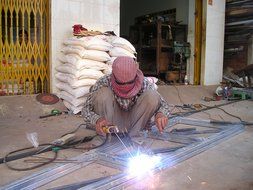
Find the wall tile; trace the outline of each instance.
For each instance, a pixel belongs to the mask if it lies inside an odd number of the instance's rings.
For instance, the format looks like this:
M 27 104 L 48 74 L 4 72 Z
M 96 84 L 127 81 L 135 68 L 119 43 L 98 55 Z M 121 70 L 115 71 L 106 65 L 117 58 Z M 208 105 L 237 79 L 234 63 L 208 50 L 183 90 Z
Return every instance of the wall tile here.
M 93 20 L 93 13 L 91 12 L 92 6 L 92 4 L 87 2 L 88 3 L 82 3 L 81 6 L 81 11 L 79 19 L 80 20 L 87 22 L 92 22 Z
M 64 20 L 59 19 L 55 20 L 55 26 L 52 30 L 56 35 L 55 34 L 55 39 L 60 40 L 61 40 L 65 39 L 71 35 L 72 35 L 72 27 L 73 25 L 69 23 L 71 22 Z
M 92 0 L 91 3 L 93 4 L 100 5 L 104 5 L 106 0 Z
M 92 4 L 91 7 L 91 11 L 90 9 L 91 13 L 91 22 L 100 23 L 103 21 L 103 16 L 104 12 L 103 7 L 104 9 L 103 5 L 99 4 Z
M 114 21 L 114 17 L 115 19 L 116 15 L 114 15 L 112 11 L 111 12 L 110 7 L 106 6 L 104 6 L 103 21 L 103 23 L 107 23 L 107 24 L 115 22 Z
M 53 19 L 68 19 L 70 16 L 69 5 L 69 1 L 67 0 L 53 0 L 52 3 L 52 15 Z
M 222 80 L 223 59 L 223 52 L 214 51 L 210 50 L 207 50 L 206 53 L 205 66 L 205 70 L 204 85 L 214 85 L 219 84 Z
M 119 35 L 119 25 L 109 24 L 103 24 L 103 27 L 104 31 L 114 31 L 114 32 L 118 37 Z
M 68 1 L 69 14 L 69 18 L 67 19 L 76 20 L 80 19 L 80 18 L 82 14 L 81 10 L 82 6 L 81 7 L 82 3 L 78 1 L 70 1 L 69 3 Z
M 213 0 L 213 9 L 218 10 L 216 11 L 223 12 L 224 14 L 225 10 L 225 0 Z
M 206 40 L 205 47 L 206 45 L 205 54 L 204 52 L 205 57 L 204 59 L 205 61 L 203 74 L 204 72 L 204 85 L 215 85 L 222 81 L 223 60 L 224 44 L 224 32 L 225 12 L 225 0 L 213 0 L 213 6 L 207 5 L 207 10 L 206 33 Z
M 105 5 L 104 6 L 103 11 L 104 9 L 103 16 L 103 23 L 108 23 L 106 24 L 115 23 L 119 23 L 120 16 L 119 11 L 116 10 L 119 10 L 119 7 L 114 5 L 109 6 Z
M 119 9 L 120 1 L 121 0 L 104 0 L 104 5 L 111 6 L 117 6 Z
M 215 37 L 209 36 L 206 40 L 206 49 L 208 50 L 220 52 L 223 51 L 224 47 L 224 40 L 221 40 L 220 37 Z

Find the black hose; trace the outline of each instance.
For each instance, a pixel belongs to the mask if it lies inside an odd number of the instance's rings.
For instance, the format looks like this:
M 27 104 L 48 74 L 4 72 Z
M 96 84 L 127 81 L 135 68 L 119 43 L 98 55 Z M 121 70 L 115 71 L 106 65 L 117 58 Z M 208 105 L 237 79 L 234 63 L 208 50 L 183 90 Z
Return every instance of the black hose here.
M 196 113 L 209 110 L 215 108 L 217 108 L 227 105 L 238 102 L 243 101 L 245 100 L 236 100 L 238 101 L 233 101 L 226 103 L 221 104 L 213 106 L 209 106 L 205 108 L 199 110 L 195 110 L 187 112 L 183 112 L 179 114 L 179 113 L 174 114 L 171 116 L 169 117 L 172 118 L 180 116 L 185 117 L 193 114 Z
M 89 150 L 97 148 L 103 146 L 108 140 L 108 134 L 105 139 L 104 142 L 97 146 L 89 148 L 78 148 L 74 146 L 76 145 L 91 141 L 96 135 L 95 136 L 91 136 L 85 137 L 80 140 L 73 141 L 68 143 L 68 144 L 60 146 L 59 145 L 47 144 L 43 144 L 39 145 L 40 147 L 43 146 L 47 146 L 52 145 L 52 147 L 47 147 L 49 148 L 45 149 L 42 147 L 39 151 L 38 149 L 13 155 L 12 154 L 27 150 L 34 149 L 34 147 L 29 147 L 13 151 L 9 153 L 5 156 L 2 158 L 0 158 L 0 164 L 5 163 L 5 164 L 8 162 L 20 159 L 30 156 L 35 155 L 39 152 L 41 153 L 50 151 L 55 147 L 57 147 L 61 149 L 66 149 L 71 148 L 76 149 Z M 21 170 L 19 171 L 23 171 L 25 170 Z M 9 167 L 10 169 L 12 168 L 10 167 Z M 45 150 L 42 150 L 43 149 Z M 41 150 L 43 151 L 40 151 Z
M 25 158 L 26 157 L 34 155 L 39 151 L 41 151 L 36 149 L 28 152 L 24 152 L 16 155 L 10 155 L 10 153 L 6 154 L 8 155 L 8 157 L 4 156 L 6 157 L 0 158 L 0 164 L 4 163 L 4 159 L 6 163 L 7 162 L 12 161 L 19 159 Z M 34 149 L 34 147 L 28 147 L 26 148 L 20 149 L 16 151 L 17 152 L 31 149 Z M 51 148 L 47 148 L 49 149 L 46 149 L 40 152 L 41 153 L 47 152 L 47 151 L 51 150 Z M 48 146 L 52 144 L 50 144 L 42 144 L 39 146 Z M 13 152 L 12 153 L 16 152 L 15 151 Z M 41 149 L 43 149 L 42 147 Z
M 56 159 L 58 155 L 58 151 L 52 151 L 55 153 L 53 158 L 47 160 L 49 161 L 45 162 L 44 162 L 40 164 L 38 164 L 34 166 L 23 168 L 16 168 L 12 166 L 9 164 L 7 163 L 10 162 L 6 160 L 8 160 L 8 156 L 17 152 L 25 150 L 30 149 L 30 147 L 28 148 L 21 149 L 19 150 L 13 151 L 7 154 L 3 159 L 3 163 L 5 163 L 5 164 L 9 169 L 17 171 L 26 171 L 30 170 L 35 169 L 48 164 L 51 163 L 56 160 Z M 32 148 L 34 148 L 33 146 Z

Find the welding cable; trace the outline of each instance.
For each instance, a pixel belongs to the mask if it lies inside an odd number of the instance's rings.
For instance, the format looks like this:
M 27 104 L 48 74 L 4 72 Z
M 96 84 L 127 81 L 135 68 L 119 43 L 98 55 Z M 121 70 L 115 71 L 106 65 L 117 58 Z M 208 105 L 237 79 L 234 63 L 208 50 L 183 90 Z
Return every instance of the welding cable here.
M 83 140 L 87 137 L 85 137 L 79 141 L 80 142 L 74 145 L 70 144 L 63 145 L 61 146 L 60 147 L 64 149 L 69 149 L 69 148 L 73 149 L 84 150 L 90 151 L 88 150 L 96 149 L 102 146 L 107 143 L 109 138 L 109 134 L 106 134 L 106 136 L 103 142 L 100 144 L 96 146 L 90 147 L 76 147 L 81 144 L 82 144 Z M 98 136 L 100 135 L 96 135 L 89 138 L 93 138 L 91 140 L 97 136 Z
M 211 107 L 213 108 L 220 109 L 221 110 L 225 113 L 232 117 L 237 118 L 240 122 L 237 124 L 249 125 L 253 125 L 253 122 L 250 122 L 242 120 L 239 116 L 234 115 L 228 112 L 222 108 L 215 106 Z M 211 121 L 214 123 L 219 123 L 219 121 Z M 209 106 L 202 104 L 201 105 L 208 107 L 209 107 Z M 227 123 L 231 123 L 233 122 L 229 122 Z
M 30 149 L 34 149 L 33 145 L 32 147 L 29 147 L 13 151 L 13 152 L 8 153 L 5 157 L 1 158 L 0 159 L 0 164 L 2 163 L 11 161 L 23 158 L 30 156 L 35 155 L 38 153 L 38 149 L 33 150 Z M 42 151 L 41 153 L 46 152 L 52 149 L 53 146 L 57 147 L 62 148 L 60 149 L 75 148 L 75 147 L 78 144 L 80 144 L 91 141 L 93 138 L 97 136 L 97 135 L 93 136 L 88 136 L 76 141 L 71 141 L 69 142 L 65 145 L 61 146 L 48 143 L 38 145 L 40 146 L 38 147 L 43 147 L 52 145 L 52 147 L 51 147 Z M 87 148 L 87 150 L 93 149 L 101 146 L 105 144 L 107 140 L 107 138 L 103 143 L 97 146 L 91 148 Z M 19 152 L 25 151 L 26 150 L 30 150 L 32 151 L 26 152 L 25 152 L 14 155 L 12 154 Z
M 7 154 L 2 158 L 0 158 L 0 164 L 3 163 L 10 169 L 18 171 L 25 171 L 30 170 L 43 166 L 52 162 L 56 160 L 54 159 L 57 159 L 57 152 L 55 152 L 55 154 L 54 158 L 50 159 L 49 157 L 48 161 L 38 165 L 32 167 L 24 168 L 15 168 L 9 165 L 8 162 L 23 158 L 30 156 L 35 155 L 39 152 L 38 151 L 37 149 L 32 151 L 26 152 L 21 153 L 16 155 L 12 155 L 12 154 L 28 150 L 34 149 L 34 147 L 29 147 L 25 148 L 17 150 L 10 152 Z M 87 136 L 79 140 L 75 141 L 71 141 L 64 145 L 56 145 L 48 143 L 39 145 L 39 147 L 52 145 L 53 146 L 49 148 L 42 151 L 41 153 L 49 151 L 51 149 L 57 148 L 62 149 L 71 149 L 87 150 L 87 151 L 98 148 L 106 144 L 109 138 L 109 134 L 106 134 L 106 136 L 103 142 L 100 144 L 96 146 L 90 147 L 76 147 L 79 145 L 83 143 L 91 141 L 94 138 L 99 135 L 89 136 Z M 80 124 L 76 129 L 61 136 L 62 137 L 68 134 L 72 134 L 79 130 L 82 125 L 86 125 L 84 124 Z
M 211 109 L 212 108 L 220 109 L 221 110 L 228 115 L 230 115 L 230 116 L 238 119 L 239 120 L 241 121 L 239 122 L 243 122 L 243 120 L 238 116 L 234 115 L 219 107 L 215 106 L 211 106 Z M 209 108 L 210 106 L 208 106 L 204 104 L 199 104 L 207 108 Z
M 237 100 L 235 101 L 227 102 L 225 103 L 213 106 L 210 106 L 202 109 L 190 111 L 186 112 L 178 113 L 171 114 L 173 115 L 169 118 L 172 118 L 180 116 L 184 117 L 187 116 L 200 112 L 209 110 L 215 108 L 219 107 L 224 106 L 235 103 L 242 101 L 245 101 L 243 100 Z
M 26 150 L 35 149 L 28 152 L 18 153 L 20 154 L 14 155 L 9 155 L 12 154 L 11 152 L 6 155 L 8 155 L 8 159 L 6 156 L 1 158 L 0 159 L 0 164 L 4 163 L 4 158 L 6 157 L 5 161 L 7 162 L 23 158 L 34 155 L 38 152 L 38 149 L 36 149 L 32 146 L 33 147 L 29 147 L 17 150 L 14 152 L 20 152 Z M 48 143 L 46 144 L 42 144 L 38 146 L 41 147 L 52 145 Z M 41 152 L 42 153 L 47 151 L 50 149 L 46 149 Z
M 38 168 L 51 163 L 57 159 L 58 154 L 58 150 L 54 150 L 53 153 L 54 151 L 54 157 L 50 159 L 47 159 L 49 160 L 40 164 L 38 164 L 34 166 L 23 168 L 16 168 L 10 165 L 9 162 L 10 161 L 7 161 L 9 156 L 15 153 L 34 148 L 35 147 L 27 147 L 29 148 L 25 148 L 17 150 L 10 152 L 6 155 L 5 156 L 3 159 L 3 164 L 4 162 L 6 166 L 10 169 L 16 171 L 26 171 Z
M 70 132 L 66 133 L 61 136 L 62 137 L 69 134 L 72 134 L 78 131 L 81 127 L 82 126 L 87 126 L 87 124 L 85 123 L 81 123 L 83 124 L 80 124 L 77 128 Z
M 102 146 L 107 142 L 109 138 L 109 134 L 106 134 L 106 137 L 104 141 L 100 144 L 96 146 L 92 147 L 82 148 L 76 147 L 77 144 L 80 144 L 79 145 L 85 142 L 91 141 L 93 138 L 97 136 L 98 135 L 85 137 L 77 141 L 67 143 L 66 145 L 59 146 L 55 146 L 52 144 L 42 144 L 38 147 L 51 145 L 54 146 L 48 149 L 52 149 L 54 153 L 55 153 L 53 158 L 48 158 L 48 161 L 31 167 L 23 168 L 16 168 L 10 165 L 8 162 L 19 159 L 24 158 L 28 156 L 36 155 L 36 152 L 38 152 L 38 150 L 36 150 L 24 153 L 21 153 L 17 155 L 13 155 L 13 154 L 27 150 L 34 149 L 34 147 L 30 147 L 17 150 L 7 153 L 4 158 L 2 158 L 2 163 L 4 163 L 9 169 L 17 171 L 26 171 L 38 168 L 51 163 L 55 161 L 57 159 L 58 155 L 58 150 L 63 149 L 68 149 L 72 148 L 73 149 L 90 150 L 98 148 Z M 42 151 L 45 152 L 49 150 L 47 150 Z
M 199 104 L 201 105 L 205 107 L 205 108 L 197 110 L 190 111 L 186 112 L 176 113 L 171 114 L 170 119 L 175 117 L 182 116 L 180 117 L 185 117 L 199 112 L 203 112 L 208 110 L 216 108 L 217 109 L 219 109 L 223 111 L 227 114 L 238 119 L 239 120 L 241 121 L 237 124 L 249 125 L 253 125 L 253 122 L 248 122 L 243 120 L 239 117 L 228 112 L 221 108 L 219 107 L 224 106 L 234 103 L 236 103 L 242 101 L 246 101 L 244 100 L 235 100 L 237 101 L 233 101 L 226 103 L 213 106 L 208 106 L 203 104 Z M 219 123 L 219 121 L 211 121 L 214 123 Z M 226 122 L 229 123 L 234 123 L 232 122 Z M 224 123 L 223 120 L 222 123 Z
M 100 135 L 95 134 L 97 135 L 85 137 L 80 140 L 73 145 L 70 141 L 67 145 L 62 145 L 61 147 L 65 149 L 68 148 L 83 150 L 88 150 L 89 152 L 89 150 L 98 148 L 104 145 L 108 141 L 109 135 L 110 134 L 106 134 L 105 140 L 100 144 L 96 146 L 89 148 L 83 148 L 85 147 L 81 148 L 77 147 L 79 145 L 83 143 L 83 142 L 87 142 L 92 140 L 94 138 Z M 81 127 L 81 126 L 85 126 L 87 130 L 88 129 L 90 128 L 87 128 L 88 124 L 87 123 L 83 123 L 81 124 L 77 127 L 77 128 L 70 132 L 66 133 L 61 136 L 62 137 L 69 134 L 72 134 L 78 131 Z

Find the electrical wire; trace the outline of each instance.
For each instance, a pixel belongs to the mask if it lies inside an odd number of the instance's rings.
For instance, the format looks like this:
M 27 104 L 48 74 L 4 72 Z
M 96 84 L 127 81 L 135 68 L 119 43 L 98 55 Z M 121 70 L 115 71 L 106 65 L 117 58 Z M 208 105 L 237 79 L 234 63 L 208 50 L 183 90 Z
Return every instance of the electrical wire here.
M 106 134 L 106 136 L 103 142 L 100 144 L 96 146 L 90 147 L 91 148 L 87 147 L 76 147 L 81 144 L 83 143 L 81 142 L 85 140 L 83 139 L 87 138 L 85 137 L 82 139 L 80 141 L 77 145 L 74 145 L 74 146 L 70 144 L 71 145 L 66 144 L 68 145 L 63 145 L 59 147 L 66 149 L 69 148 L 82 150 L 86 150 L 90 151 L 89 150 L 98 148 L 102 146 L 107 143 L 107 142 L 109 138 L 109 134 Z M 96 137 L 100 135 L 97 135 L 89 137 L 92 138 L 91 140 Z
M 77 147 L 77 145 L 79 145 L 85 142 L 89 142 L 90 141 L 98 135 L 90 136 L 88 136 L 76 141 L 71 141 L 64 145 L 57 145 L 46 143 L 48 144 L 43 144 L 39 145 L 39 147 L 52 145 L 52 147 L 48 148 L 48 149 L 52 149 L 54 153 L 55 153 L 53 158 L 48 158 L 48 161 L 38 164 L 34 166 L 23 168 L 18 168 L 10 165 L 8 162 L 22 158 L 29 156 L 35 155 L 38 150 L 26 153 L 25 152 L 25 156 L 21 153 L 17 155 L 16 154 L 14 159 L 12 155 L 14 155 L 13 154 L 27 150 L 30 150 L 35 148 L 33 147 L 29 147 L 20 149 L 10 152 L 7 154 L 2 158 L 3 162 L 9 169 L 17 171 L 26 171 L 38 168 L 51 163 L 57 159 L 58 155 L 58 150 L 61 149 L 67 149 L 71 148 L 73 149 L 90 150 L 98 148 L 106 144 L 109 138 L 109 134 L 106 134 L 106 136 L 103 142 L 100 144 L 96 146 L 90 147 Z M 83 124 L 81 124 L 74 130 L 70 132 L 63 135 L 62 137 L 68 134 L 71 134 L 76 132 Z M 48 151 L 47 148 L 46 150 L 42 151 L 44 152 Z
M 212 107 L 211 108 L 215 108 L 221 110 L 225 113 L 231 116 L 231 117 L 238 118 L 236 119 L 240 120 L 240 122 L 245 122 L 238 116 L 234 115 L 219 107 L 215 106 L 211 106 Z M 205 104 L 201 104 L 201 105 L 206 107 L 209 108 L 210 108 L 211 107 L 206 105 Z
M 202 112 L 206 111 L 207 110 L 215 108 L 218 109 L 222 110 L 223 112 L 231 116 L 232 117 L 236 118 L 241 121 L 240 122 L 240 123 L 246 125 L 253 125 L 253 122 L 250 122 L 244 121 L 238 116 L 232 114 L 221 108 L 219 107 L 223 106 L 238 102 L 243 101 L 245 100 L 236 100 L 234 101 L 233 101 L 226 103 L 218 105 L 212 106 L 208 106 L 203 104 L 199 104 L 201 105 L 205 107 L 206 107 L 206 108 L 198 110 L 196 109 L 190 110 L 192 111 L 185 112 L 175 113 L 171 114 L 171 117 L 169 118 L 179 117 L 177 116 L 182 116 L 182 117 L 190 115 L 195 113 Z M 172 85 L 176 88 L 178 96 L 178 97 L 181 103 L 184 105 L 179 92 L 178 88 L 174 85 Z M 186 109 L 182 107 L 184 106 L 176 105 L 174 106 L 176 107 L 180 107 L 184 110 Z
M 56 159 L 58 155 L 58 151 L 52 151 L 55 153 L 53 158 L 49 159 L 47 160 L 49 161 L 39 164 L 38 164 L 34 166 L 23 168 L 16 168 L 12 166 L 8 163 L 10 161 L 7 161 L 9 156 L 12 154 L 26 150 L 34 149 L 34 147 L 27 147 L 29 148 L 25 148 L 17 150 L 10 152 L 8 154 L 7 153 L 3 159 L 3 163 L 5 163 L 5 164 L 9 169 L 17 171 L 26 171 L 38 168 L 51 163 L 56 160 Z
M 62 137 L 69 134 L 72 134 L 78 131 L 81 127 L 82 126 L 87 126 L 87 124 L 85 123 L 81 123 L 83 124 L 80 124 L 77 128 L 70 132 L 66 133 L 61 136 Z

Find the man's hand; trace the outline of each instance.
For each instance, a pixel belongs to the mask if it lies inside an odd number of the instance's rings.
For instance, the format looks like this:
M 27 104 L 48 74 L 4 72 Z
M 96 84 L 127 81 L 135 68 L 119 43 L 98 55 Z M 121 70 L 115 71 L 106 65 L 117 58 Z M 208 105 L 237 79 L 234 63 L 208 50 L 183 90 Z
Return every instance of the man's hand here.
M 95 127 L 97 134 L 104 136 L 106 135 L 103 130 L 103 127 L 110 125 L 110 124 L 105 118 L 101 118 L 97 120 Z
M 155 122 L 158 129 L 160 133 L 162 133 L 165 127 L 168 123 L 168 119 L 163 113 L 159 112 L 158 112 L 155 117 Z

